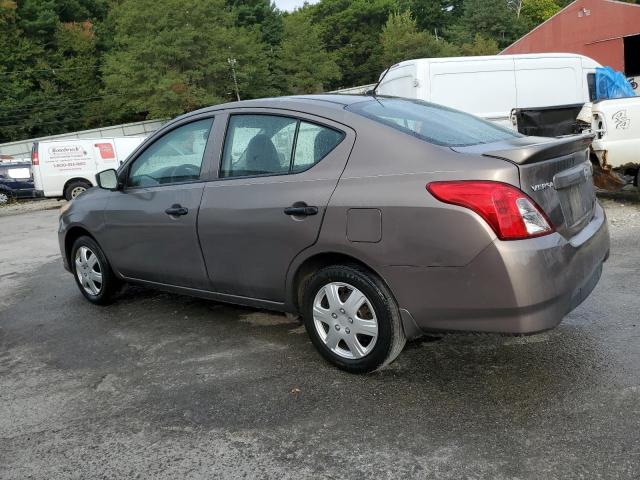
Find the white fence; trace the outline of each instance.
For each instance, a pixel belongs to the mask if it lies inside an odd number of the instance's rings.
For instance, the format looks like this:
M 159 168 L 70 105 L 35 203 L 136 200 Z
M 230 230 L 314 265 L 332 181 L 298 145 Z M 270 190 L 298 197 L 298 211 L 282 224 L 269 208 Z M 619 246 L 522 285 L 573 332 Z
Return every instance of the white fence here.
M 31 150 L 34 142 L 39 141 L 59 139 L 86 138 L 94 139 L 97 138 L 108 138 L 130 136 L 147 136 L 154 132 L 167 122 L 167 120 L 149 120 L 145 121 L 125 124 L 67 133 L 0 144 L 0 156 L 5 158 L 10 157 L 16 159 L 25 159 L 30 158 Z
M 351 94 L 356 95 L 366 94 L 370 90 L 374 88 L 376 84 L 370 84 L 348 88 L 340 89 L 327 93 Z

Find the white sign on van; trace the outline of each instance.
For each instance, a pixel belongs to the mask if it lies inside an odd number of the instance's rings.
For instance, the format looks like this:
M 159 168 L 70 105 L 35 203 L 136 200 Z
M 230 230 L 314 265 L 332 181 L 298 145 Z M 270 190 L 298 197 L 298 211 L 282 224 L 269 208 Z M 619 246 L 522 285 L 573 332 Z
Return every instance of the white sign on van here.
M 90 159 L 88 152 L 80 145 L 64 145 L 60 146 L 50 146 L 48 149 L 47 163 L 53 163 L 53 168 L 64 170 L 80 170 L 86 167 L 87 164 Z

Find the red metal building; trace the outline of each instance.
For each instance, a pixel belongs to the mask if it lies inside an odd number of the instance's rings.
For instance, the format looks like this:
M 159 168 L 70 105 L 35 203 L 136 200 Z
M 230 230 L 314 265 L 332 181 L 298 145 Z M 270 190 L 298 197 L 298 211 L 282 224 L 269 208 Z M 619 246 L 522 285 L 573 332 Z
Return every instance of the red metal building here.
M 628 76 L 640 76 L 640 5 L 611 0 L 577 0 L 537 27 L 504 50 L 501 54 L 512 54 L 556 52 L 581 54 L 592 58 L 602 64 L 623 72 Z

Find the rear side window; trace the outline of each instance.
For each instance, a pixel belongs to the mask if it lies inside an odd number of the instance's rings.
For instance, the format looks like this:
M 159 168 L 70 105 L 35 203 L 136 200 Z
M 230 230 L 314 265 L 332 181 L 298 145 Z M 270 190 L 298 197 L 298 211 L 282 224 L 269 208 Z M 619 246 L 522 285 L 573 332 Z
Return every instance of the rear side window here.
M 474 145 L 499 141 L 522 136 L 518 133 L 499 126 L 469 114 L 442 106 L 418 100 L 376 97 L 370 101 L 356 103 L 347 107 L 348 110 L 433 144 L 450 147 Z
M 321 160 L 341 142 L 344 136 L 344 133 L 318 125 L 305 122 L 300 122 L 296 145 L 295 154 L 292 167 L 292 172 L 298 172 L 306 170 Z
M 343 133 L 326 127 L 289 117 L 269 115 L 246 115 L 233 115 L 229 120 L 220 174 L 221 177 L 236 177 L 298 173 L 308 169 L 317 163 L 339 144 L 344 137 Z

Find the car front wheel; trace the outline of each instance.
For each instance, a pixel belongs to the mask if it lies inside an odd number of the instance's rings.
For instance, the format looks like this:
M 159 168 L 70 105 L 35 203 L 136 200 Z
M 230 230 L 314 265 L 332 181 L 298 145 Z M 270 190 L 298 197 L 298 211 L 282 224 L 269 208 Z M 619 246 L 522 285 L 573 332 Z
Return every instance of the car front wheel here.
M 71 253 L 71 267 L 77 284 L 82 294 L 91 302 L 95 304 L 104 305 L 110 303 L 118 289 L 120 285 L 120 282 L 113 272 L 103 252 L 97 243 L 91 238 L 87 236 L 81 236 L 74 242 Z
M 304 288 L 303 297 L 303 316 L 306 329 L 313 343 L 322 356 L 341 369 L 355 373 L 366 373 L 381 368 L 390 363 L 397 357 L 404 347 L 406 340 L 402 326 L 398 307 L 390 291 L 378 277 L 361 267 L 336 265 L 321 269 L 309 278 Z

